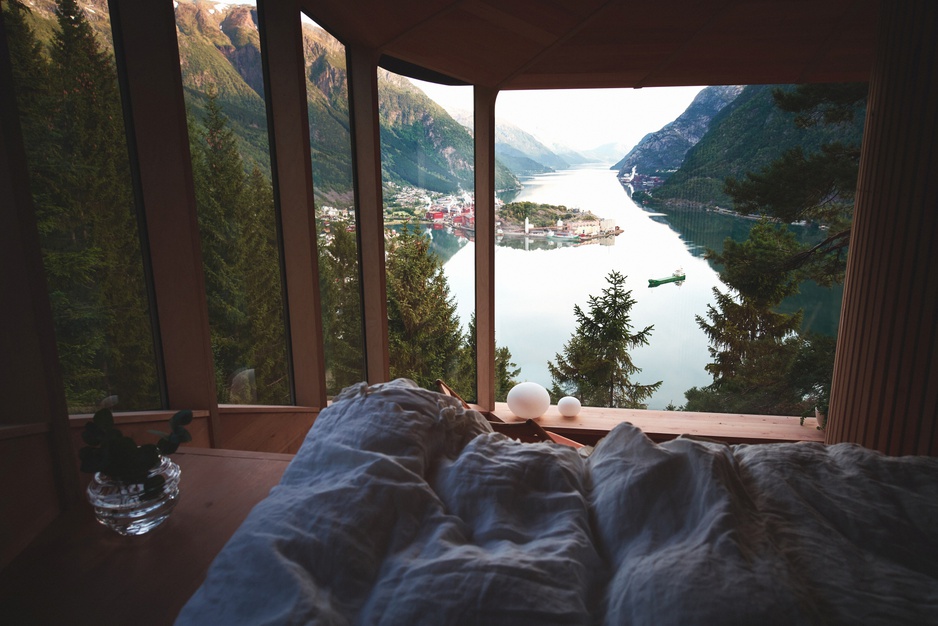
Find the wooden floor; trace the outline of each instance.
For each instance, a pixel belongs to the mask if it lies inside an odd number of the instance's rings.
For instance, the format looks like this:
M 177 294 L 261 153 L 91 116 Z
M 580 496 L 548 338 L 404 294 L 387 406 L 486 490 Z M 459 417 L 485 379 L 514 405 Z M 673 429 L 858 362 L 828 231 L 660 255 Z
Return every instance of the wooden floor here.
M 689 435 L 719 440 L 728 443 L 764 443 L 798 441 L 824 442 L 824 432 L 817 429 L 817 419 L 807 418 L 802 426 L 798 417 L 710 413 L 616 409 L 584 407 L 575 418 L 564 418 L 552 404 L 545 415 L 535 420 L 544 428 L 578 441 L 592 445 L 619 423 L 628 422 L 642 429 L 645 434 L 655 441 L 664 441 L 682 435 Z M 513 415 L 505 403 L 496 403 L 495 414 L 505 422 L 523 421 Z
M 142 537 L 122 537 L 97 523 L 85 502 L 54 522 L 0 574 L 0 624 L 61 624 L 65 625 L 172 624 L 180 609 L 201 583 L 212 560 L 255 505 L 277 483 L 293 455 L 184 448 L 172 456 L 181 468 L 180 501 L 165 525 Z

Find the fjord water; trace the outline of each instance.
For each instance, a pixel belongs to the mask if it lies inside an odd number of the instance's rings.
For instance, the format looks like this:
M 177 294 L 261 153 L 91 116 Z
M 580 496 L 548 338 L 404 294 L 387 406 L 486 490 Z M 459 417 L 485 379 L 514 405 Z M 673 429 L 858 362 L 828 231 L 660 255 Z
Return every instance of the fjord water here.
M 706 316 L 707 305 L 713 303 L 712 287 L 724 288 L 714 268 L 702 257 L 707 247 L 719 249 L 725 237 L 744 239 L 753 221 L 704 211 L 688 211 L 669 215 L 647 212 L 633 203 L 608 165 L 593 164 L 524 179 L 524 189 L 506 201 L 532 201 L 588 210 L 602 218 L 614 219 L 622 233 L 606 242 L 583 245 L 551 245 L 543 240 L 531 241 L 526 250 L 521 239 L 505 239 L 495 250 L 495 320 L 497 345 L 508 347 L 521 371 L 517 379 L 537 382 L 549 388 L 551 380 L 546 363 L 555 359 L 575 329 L 574 304 L 588 311 L 588 298 L 608 286 L 606 276 L 614 269 L 627 276 L 625 287 L 636 302 L 630 313 L 634 331 L 653 324 L 649 345 L 632 350 L 633 362 L 643 370 L 631 380 L 644 384 L 664 381 L 659 390 L 647 403 L 650 409 L 662 409 L 670 403 L 684 404 L 684 391 L 693 386 L 706 386 L 713 380 L 703 367 L 710 361 L 707 339 L 695 320 L 695 315 Z M 457 311 L 465 326 L 474 308 L 474 243 L 462 245 L 444 264 L 444 270 L 457 303 Z M 820 332 L 834 334 L 839 310 L 840 290 L 815 289 L 801 298 L 811 305 L 804 318 Z M 648 279 L 668 277 L 678 267 L 684 270 L 686 281 L 648 288 Z M 798 302 L 790 302 L 786 308 L 804 306 Z

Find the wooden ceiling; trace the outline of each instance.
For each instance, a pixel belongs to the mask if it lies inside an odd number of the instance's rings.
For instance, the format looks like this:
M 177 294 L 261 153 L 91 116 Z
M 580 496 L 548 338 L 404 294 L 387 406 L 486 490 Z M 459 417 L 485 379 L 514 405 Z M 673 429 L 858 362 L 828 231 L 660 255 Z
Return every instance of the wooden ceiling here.
M 501 90 L 858 81 L 867 81 L 875 44 L 878 0 L 399 0 L 300 0 L 309 16 L 343 42 L 376 50 L 385 57 L 381 65 L 418 66 L 460 81 Z

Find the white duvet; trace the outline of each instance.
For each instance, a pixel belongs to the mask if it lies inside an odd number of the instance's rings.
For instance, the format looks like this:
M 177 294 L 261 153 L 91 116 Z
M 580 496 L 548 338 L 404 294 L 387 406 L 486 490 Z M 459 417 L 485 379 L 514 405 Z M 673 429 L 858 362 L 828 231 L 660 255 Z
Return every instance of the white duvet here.
M 253 511 L 214 562 L 205 582 L 179 615 L 177 624 L 481 624 L 486 626 L 526 624 L 938 624 L 938 460 L 918 457 L 889 458 L 854 445 L 784 444 L 727 446 L 683 439 L 657 445 L 628 423 L 615 428 L 586 459 L 570 448 L 549 443 L 523 444 L 493 433 L 480 414 L 460 408 L 456 401 L 401 380 L 381 385 L 349 387 L 319 417 L 279 485 Z

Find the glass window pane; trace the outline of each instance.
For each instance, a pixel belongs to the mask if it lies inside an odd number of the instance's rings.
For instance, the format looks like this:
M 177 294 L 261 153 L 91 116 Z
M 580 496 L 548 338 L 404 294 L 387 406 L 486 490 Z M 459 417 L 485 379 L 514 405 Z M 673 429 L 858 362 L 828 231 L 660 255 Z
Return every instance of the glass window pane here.
M 475 400 L 476 390 L 474 318 L 474 251 L 475 227 L 473 143 L 469 128 L 472 123 L 472 88 L 423 84 L 380 69 L 378 75 L 385 212 L 390 364 L 392 378 L 407 377 L 428 388 L 435 388 L 435 379 L 443 379 L 467 400 Z M 450 113 L 427 96 L 424 89 L 433 89 L 438 97 L 462 103 L 461 110 Z
M 260 46 L 256 10 L 253 6 L 178 2 L 176 9 L 182 77 L 189 118 L 189 131 L 218 399 L 222 404 L 290 404 L 292 395 L 284 318 L 280 257 L 272 186 Z
M 318 239 L 319 264 L 327 392 L 331 397 L 347 386 L 365 379 L 363 349 L 359 259 L 353 181 L 345 46 L 302 14 L 312 170 Z
M 501 93 L 497 102 L 496 156 L 520 176 L 523 188 L 501 194 L 497 212 L 496 329 L 521 367 L 520 379 L 536 381 L 551 390 L 554 403 L 564 394 L 576 395 L 587 405 L 812 416 L 816 405 L 823 410 L 829 390 L 862 128 L 866 89 L 864 85 L 820 85 L 810 87 L 768 86 Z
M 62 0 L 54 6 L 8 1 L 3 4 L 4 20 L 13 61 L 14 80 L 53 315 L 58 351 L 70 414 L 91 412 L 103 404 L 120 410 L 161 409 L 157 366 L 128 154 L 107 9 L 82 9 L 72 0 Z

